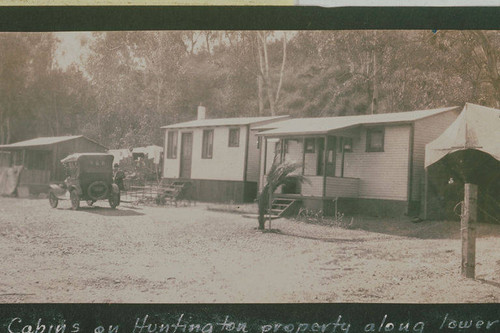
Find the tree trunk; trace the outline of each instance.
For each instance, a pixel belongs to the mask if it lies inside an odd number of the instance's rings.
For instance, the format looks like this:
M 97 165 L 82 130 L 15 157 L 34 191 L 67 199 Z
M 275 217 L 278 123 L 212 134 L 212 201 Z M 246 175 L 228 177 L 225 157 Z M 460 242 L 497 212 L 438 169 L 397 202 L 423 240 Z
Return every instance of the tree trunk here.
M 286 55 L 287 55 L 286 51 L 287 41 L 286 37 L 286 33 L 284 33 L 283 40 L 283 52 L 282 63 L 280 72 L 279 81 L 276 93 L 275 102 L 276 103 L 278 103 L 283 79 L 285 65 L 286 59 Z
M 485 32 L 481 31 L 475 31 L 474 33 L 477 37 L 479 41 L 481 47 L 485 55 L 486 59 L 486 68 L 487 72 L 486 74 L 490 79 L 491 84 L 495 91 L 496 96 L 500 96 L 500 75 L 498 67 L 498 62 L 496 49 L 493 48 Z M 493 97 L 495 98 L 496 106 L 500 106 L 500 102 L 498 97 Z
M 0 144 L 5 144 L 4 137 L 4 131 L 3 112 L 4 111 L 0 110 Z
M 259 116 L 262 116 L 264 112 L 264 108 L 263 91 L 263 85 L 262 78 L 261 76 L 257 76 L 258 95 L 259 114 Z
M 266 223 L 265 215 L 267 210 L 268 200 L 268 185 L 266 185 L 262 190 L 259 197 L 258 202 L 259 214 L 258 218 L 259 230 L 264 230 L 265 228 L 265 221 Z
M 270 76 L 269 67 L 269 61 L 267 49 L 267 34 L 264 32 L 258 34 L 262 50 L 264 73 L 264 86 L 265 84 L 268 99 L 270 110 L 271 116 L 275 116 L 276 112 L 275 111 L 275 102 L 274 95 L 272 89 L 272 81 Z
M 59 111 L 57 105 L 57 101 L 56 96 L 54 91 L 53 94 L 53 104 L 55 116 L 55 136 L 59 136 L 59 125 L 60 121 L 59 116 Z
M 276 114 L 275 107 L 275 103 L 271 85 L 271 83 L 268 78 L 268 80 L 266 80 L 266 89 L 269 103 L 271 116 L 275 116 Z
M 163 88 L 163 80 L 160 76 L 157 80 L 157 87 L 156 106 L 156 112 L 159 116 L 160 115 L 161 97 L 162 92 Z M 160 120 L 160 117 L 159 118 Z
M 10 143 L 11 134 L 10 117 L 11 116 L 7 115 L 6 120 L 6 138 L 5 143 L 8 144 Z
M 373 52 L 373 70 L 372 89 L 372 93 L 371 110 L 371 114 L 375 114 L 376 113 L 378 94 L 377 73 L 376 51 L 374 49 Z

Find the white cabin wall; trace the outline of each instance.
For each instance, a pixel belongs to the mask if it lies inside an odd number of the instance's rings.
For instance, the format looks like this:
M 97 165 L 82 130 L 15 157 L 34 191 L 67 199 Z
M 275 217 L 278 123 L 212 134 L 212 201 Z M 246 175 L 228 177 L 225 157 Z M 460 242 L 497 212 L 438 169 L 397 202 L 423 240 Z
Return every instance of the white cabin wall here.
M 193 130 L 193 148 L 191 178 L 196 179 L 222 180 L 243 181 L 245 154 L 246 126 L 240 126 L 240 142 L 239 147 L 228 147 L 229 133 L 229 127 L 220 127 L 210 128 L 214 130 L 213 153 L 211 159 L 201 159 L 202 149 L 203 128 L 199 128 Z
M 408 182 L 408 166 L 410 134 L 411 125 L 401 125 L 397 126 L 385 126 L 384 148 L 384 152 L 366 152 L 366 128 L 360 129 L 360 136 L 353 138 L 353 152 L 345 153 L 344 172 L 344 177 L 360 178 L 359 185 L 359 198 L 366 198 L 396 200 L 407 200 Z
M 173 131 L 177 131 L 177 155 L 175 159 L 167 159 L 168 134 L 168 130 L 165 131 L 164 150 L 164 154 L 163 159 L 164 157 L 163 170 L 163 178 L 178 178 L 180 173 L 180 144 L 181 136 L 180 131 L 175 130 Z

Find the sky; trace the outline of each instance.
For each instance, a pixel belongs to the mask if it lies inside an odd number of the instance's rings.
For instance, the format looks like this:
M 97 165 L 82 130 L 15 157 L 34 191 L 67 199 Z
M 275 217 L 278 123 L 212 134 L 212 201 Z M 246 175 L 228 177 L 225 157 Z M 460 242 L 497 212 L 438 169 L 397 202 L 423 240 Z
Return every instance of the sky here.
M 66 69 L 71 63 L 81 64 L 89 52 L 88 48 L 86 46 L 82 46 L 81 43 L 82 39 L 92 39 L 92 32 L 56 32 L 55 34 L 57 38 L 61 41 L 57 51 L 56 52 L 57 57 L 57 61 L 59 65 L 62 69 Z

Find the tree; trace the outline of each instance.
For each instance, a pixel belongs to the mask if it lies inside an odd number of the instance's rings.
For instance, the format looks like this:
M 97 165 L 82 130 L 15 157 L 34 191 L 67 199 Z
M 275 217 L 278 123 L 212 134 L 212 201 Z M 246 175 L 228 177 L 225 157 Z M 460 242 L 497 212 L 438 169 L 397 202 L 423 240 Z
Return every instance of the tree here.
M 231 56 L 229 64 L 232 68 L 236 69 L 240 68 L 246 73 L 245 80 L 247 85 L 249 81 L 256 83 L 255 88 L 259 115 L 264 115 L 267 106 L 269 115 L 275 115 L 279 112 L 281 104 L 280 102 L 281 90 L 286 70 L 287 48 L 288 41 L 286 32 L 256 31 L 246 32 L 234 32 L 226 34 L 229 45 L 229 52 Z
M 22 93 L 27 85 L 28 74 L 27 70 L 30 59 L 29 54 L 29 44 L 25 34 L 18 33 L 0 33 L 0 54 L 2 54 L 2 63 L 0 66 L 0 144 L 10 143 L 12 134 L 13 119 L 21 115 L 22 101 Z
M 269 223 L 269 229 L 271 229 L 271 214 L 270 209 L 272 205 L 273 197 L 274 193 L 279 186 L 294 183 L 301 183 L 308 180 L 303 175 L 294 173 L 300 166 L 299 164 L 287 162 L 277 163 L 276 157 L 266 178 L 266 183 L 258 197 L 258 204 L 259 212 L 258 221 L 260 230 L 265 230 L 265 215 L 268 211 Z
M 180 94 L 178 87 L 184 57 L 188 54 L 182 35 L 178 32 L 108 32 L 94 34 L 95 39 L 91 47 L 92 53 L 89 57 L 85 67 L 91 78 L 96 96 L 97 109 L 93 113 L 95 117 L 94 123 L 101 141 L 106 142 L 112 147 L 129 147 L 148 144 L 160 144 L 163 140 L 161 126 L 174 119 L 177 112 L 172 106 Z
M 441 53 L 448 53 L 449 57 L 448 61 L 451 66 L 453 71 L 472 87 L 470 101 L 494 107 L 500 107 L 500 76 L 499 57 L 500 39 L 497 32 L 489 31 L 438 31 L 434 37 L 432 44 L 437 52 Z

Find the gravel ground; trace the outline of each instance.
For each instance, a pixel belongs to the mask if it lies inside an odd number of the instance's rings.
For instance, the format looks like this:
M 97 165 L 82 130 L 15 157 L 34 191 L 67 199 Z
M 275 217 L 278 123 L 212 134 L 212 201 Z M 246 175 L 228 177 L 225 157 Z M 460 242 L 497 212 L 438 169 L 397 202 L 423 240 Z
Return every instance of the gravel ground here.
M 379 220 L 356 217 L 350 229 L 305 223 L 284 219 L 273 221 L 273 226 L 282 233 L 263 233 L 255 229 L 257 221 L 234 214 L 206 210 L 207 206 L 200 204 L 195 207 L 135 207 L 125 204 L 113 211 L 105 202 L 97 202 L 98 207 L 86 207 L 84 202 L 80 211 L 71 211 L 69 202 L 60 202 L 58 209 L 51 209 L 47 200 L 0 198 L 0 252 L 3 265 L 0 271 L 0 302 L 159 302 L 163 303 L 206 302 L 416 302 L 500 302 L 500 225 L 480 225 L 478 229 L 476 280 L 465 279 L 460 276 L 460 253 L 459 224 L 455 222 L 424 222 L 416 224 L 406 220 Z

